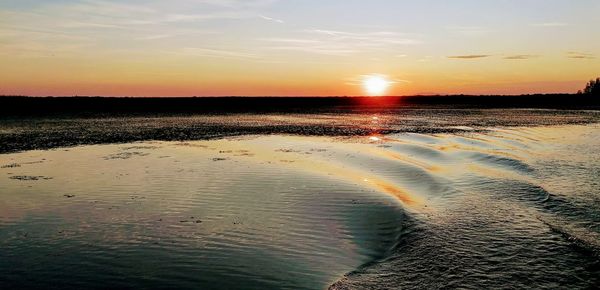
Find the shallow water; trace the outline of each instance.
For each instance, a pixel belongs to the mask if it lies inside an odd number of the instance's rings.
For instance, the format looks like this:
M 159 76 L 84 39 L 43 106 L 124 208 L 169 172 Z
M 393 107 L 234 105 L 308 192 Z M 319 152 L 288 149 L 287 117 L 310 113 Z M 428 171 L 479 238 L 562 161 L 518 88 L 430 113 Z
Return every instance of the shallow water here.
M 401 106 L 373 110 L 363 109 L 355 111 L 342 110 L 335 112 L 280 113 L 258 114 L 259 113 L 200 115 L 130 115 L 73 117 L 65 116 L 21 118 L 12 118 L 0 115 L 0 153 L 8 153 L 29 150 L 36 150 L 83 145 L 124 143 L 148 140 L 175 141 L 190 140 L 203 140 L 235 136 L 280 134 L 310 136 L 368 136 L 372 134 L 415 133 L 427 134 L 440 133 L 455 133 L 485 130 L 489 127 L 591 124 L 600 122 L 600 111 L 586 110 L 510 109 L 460 109 L 449 107 L 408 107 Z
M 600 125 L 588 125 L 500 128 L 456 134 L 400 134 L 347 137 L 250 136 L 208 141 L 170 142 L 142 142 L 114 145 L 94 145 L 0 155 L 0 288 L 122 288 L 323 289 L 388 288 L 585 288 L 599 286 L 600 212 Z

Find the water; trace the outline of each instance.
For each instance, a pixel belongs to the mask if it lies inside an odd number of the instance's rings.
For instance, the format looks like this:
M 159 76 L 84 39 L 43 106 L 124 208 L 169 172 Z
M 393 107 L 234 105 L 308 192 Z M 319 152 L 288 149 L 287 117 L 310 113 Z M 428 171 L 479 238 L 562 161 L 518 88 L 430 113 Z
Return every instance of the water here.
M 345 137 L 304 137 L 284 135 L 258 135 L 206 141 L 165 142 L 148 141 L 125 144 L 94 145 L 0 154 L 0 288 L 76 288 L 291 289 L 338 289 L 455 288 L 547 288 L 582 289 L 600 286 L 600 124 L 583 125 L 496 127 L 483 131 L 463 127 L 461 133 L 427 134 L 408 133 Z
M 600 274 L 600 186 L 600 137 L 597 125 L 510 129 L 466 136 L 439 135 L 435 138 L 418 140 L 419 146 L 438 149 L 419 156 L 427 156 L 428 160 L 450 165 L 444 184 L 451 193 L 446 195 L 429 192 L 429 211 L 421 211 L 412 215 L 405 234 L 386 258 L 372 263 L 349 275 L 331 287 L 335 289 L 392 288 L 426 288 L 507 289 L 522 288 L 545 289 L 584 289 L 598 287 Z M 392 144 L 392 150 L 400 147 Z

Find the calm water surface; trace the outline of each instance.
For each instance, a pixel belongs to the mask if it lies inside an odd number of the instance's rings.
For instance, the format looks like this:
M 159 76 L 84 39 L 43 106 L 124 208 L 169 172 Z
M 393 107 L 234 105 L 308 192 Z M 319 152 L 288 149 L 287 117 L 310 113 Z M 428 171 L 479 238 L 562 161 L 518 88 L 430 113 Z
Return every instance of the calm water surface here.
M 485 132 L 453 134 L 400 134 L 336 138 L 330 137 L 254 136 L 208 141 L 174 142 L 143 142 L 114 145 L 97 145 L 0 155 L 0 288 L 79 288 L 286 289 L 365 288 L 548 288 L 581 289 L 598 287 L 600 272 L 600 125 L 571 125 L 542 127 L 494 128 Z

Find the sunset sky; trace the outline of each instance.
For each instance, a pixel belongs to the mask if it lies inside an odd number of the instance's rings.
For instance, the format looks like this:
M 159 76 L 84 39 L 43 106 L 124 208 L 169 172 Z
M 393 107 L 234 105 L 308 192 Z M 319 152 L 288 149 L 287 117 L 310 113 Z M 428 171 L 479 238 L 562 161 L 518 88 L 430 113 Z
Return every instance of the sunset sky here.
M 266 95 L 270 96 L 309 95 L 366 95 L 362 82 L 366 75 L 380 75 L 392 82 L 386 94 L 393 95 L 466 93 L 471 94 L 501 94 L 575 92 L 583 87 L 587 80 L 600 76 L 599 0 L 427 0 L 413 1 L 391 0 L 135 0 L 0 0 L 0 94 L 41 95 L 172 96 Z

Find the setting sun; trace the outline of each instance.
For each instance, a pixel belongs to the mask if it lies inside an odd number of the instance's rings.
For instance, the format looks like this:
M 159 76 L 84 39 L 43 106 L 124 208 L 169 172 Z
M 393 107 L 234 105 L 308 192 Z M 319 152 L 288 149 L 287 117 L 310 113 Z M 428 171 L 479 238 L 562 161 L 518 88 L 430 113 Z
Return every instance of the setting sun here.
M 391 83 L 386 76 L 380 75 L 368 75 L 364 77 L 363 86 L 367 94 L 373 96 L 380 96 L 386 93 L 388 88 L 390 87 Z

